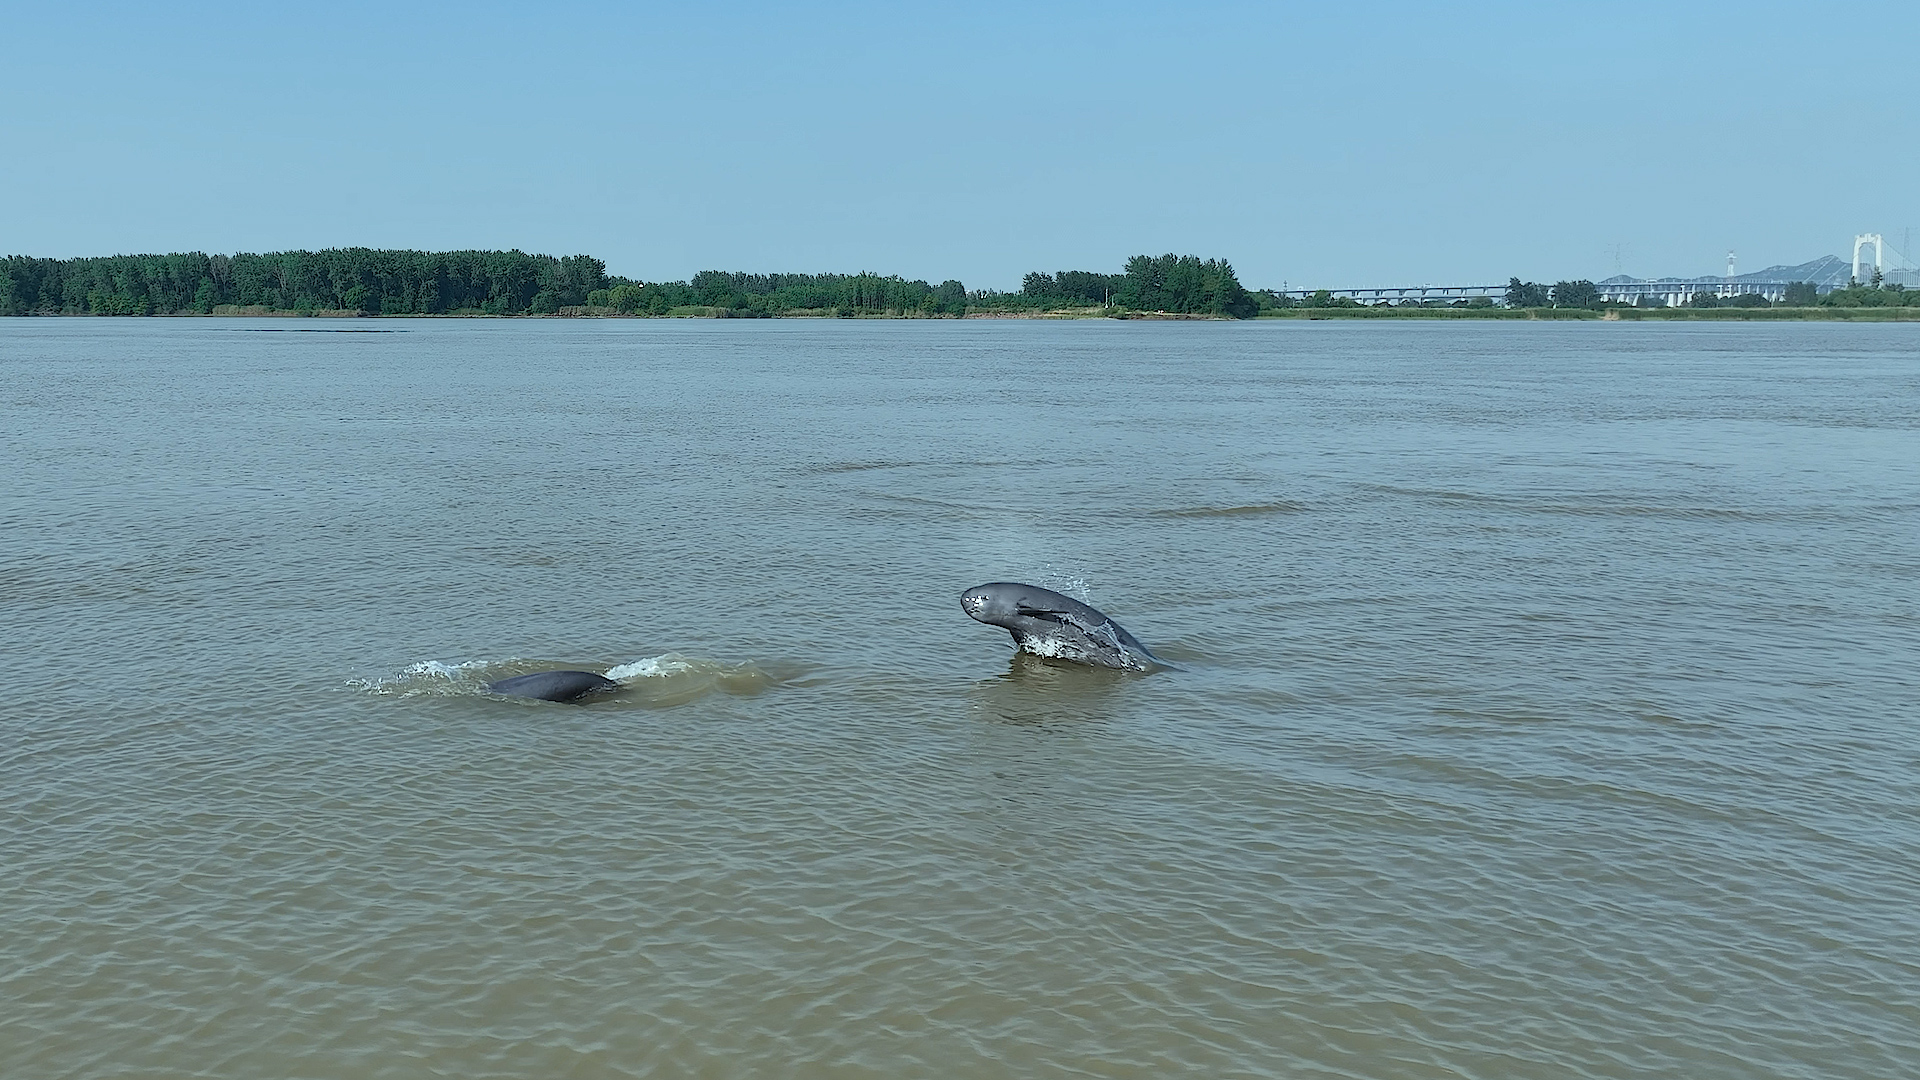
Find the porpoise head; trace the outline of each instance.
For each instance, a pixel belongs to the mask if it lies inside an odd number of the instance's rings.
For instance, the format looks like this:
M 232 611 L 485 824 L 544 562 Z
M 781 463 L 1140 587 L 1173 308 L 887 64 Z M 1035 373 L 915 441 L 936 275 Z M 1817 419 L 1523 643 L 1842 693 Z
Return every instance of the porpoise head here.
M 1030 614 L 1032 605 L 1023 605 L 1020 601 L 1031 592 L 1030 587 L 1016 583 L 997 582 L 980 585 L 967 590 L 961 598 L 962 608 L 969 617 L 985 624 L 1009 628 L 1013 627 L 1017 619 Z M 1023 613 L 1023 606 L 1029 609 Z

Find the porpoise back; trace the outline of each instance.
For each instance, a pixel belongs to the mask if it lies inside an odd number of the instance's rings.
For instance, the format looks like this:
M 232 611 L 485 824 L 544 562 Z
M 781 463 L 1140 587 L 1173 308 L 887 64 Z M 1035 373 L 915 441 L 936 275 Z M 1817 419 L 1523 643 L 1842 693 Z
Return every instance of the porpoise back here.
M 486 687 L 490 693 L 557 702 L 572 702 L 592 694 L 617 688 L 619 684 L 601 675 L 590 672 L 573 670 L 555 670 L 516 676 L 490 683 Z

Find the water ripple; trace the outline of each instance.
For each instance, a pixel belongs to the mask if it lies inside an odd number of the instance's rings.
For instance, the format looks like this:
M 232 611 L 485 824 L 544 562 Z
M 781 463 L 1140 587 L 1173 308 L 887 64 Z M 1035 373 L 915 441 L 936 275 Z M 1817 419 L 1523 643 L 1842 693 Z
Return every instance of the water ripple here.
M 211 333 L 203 320 L 23 320 L 0 338 L 1 432 L 16 474 L 0 496 L 0 611 L 21 649 L 0 731 L 0 1069 L 7 1077 L 748 1075 L 1878 1078 L 1920 1074 L 1920 681 L 1919 473 L 1909 327 L 1215 326 L 427 321 L 394 336 Z M 1111 612 L 1184 670 L 1140 678 L 1018 656 L 956 609 L 959 589 L 1003 576 L 1063 588 Z M 578 708 L 497 699 L 484 683 L 531 670 L 608 671 L 626 687 Z M 972 407 L 989 393 L 1006 408 L 984 428 Z

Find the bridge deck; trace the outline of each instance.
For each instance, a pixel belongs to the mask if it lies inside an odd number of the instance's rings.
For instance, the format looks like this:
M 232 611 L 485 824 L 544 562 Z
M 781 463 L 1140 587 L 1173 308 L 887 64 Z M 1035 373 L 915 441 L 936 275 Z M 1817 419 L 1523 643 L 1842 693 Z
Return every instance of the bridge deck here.
M 1787 287 L 1796 283 L 1783 281 L 1758 281 L 1722 278 L 1602 283 L 1594 285 L 1603 300 L 1635 304 L 1644 298 L 1661 300 L 1671 306 L 1684 305 L 1695 293 L 1706 292 L 1718 297 L 1758 294 L 1773 302 L 1784 301 Z M 1350 299 L 1367 304 L 1398 303 L 1407 301 L 1444 302 L 1485 298 L 1504 304 L 1507 285 L 1476 285 L 1442 286 L 1420 286 L 1328 289 L 1271 289 L 1262 291 L 1274 297 L 1305 300 L 1323 291 L 1333 297 Z M 1818 293 L 1832 291 L 1833 285 L 1818 285 Z

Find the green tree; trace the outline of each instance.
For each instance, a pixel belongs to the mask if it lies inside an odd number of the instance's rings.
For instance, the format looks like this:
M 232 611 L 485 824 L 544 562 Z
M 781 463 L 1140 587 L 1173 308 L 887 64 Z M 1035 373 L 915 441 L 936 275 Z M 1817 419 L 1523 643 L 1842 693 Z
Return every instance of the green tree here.
M 950 279 L 942 282 L 935 292 L 935 299 L 941 312 L 956 316 L 964 314 L 967 301 L 966 290 L 959 280 Z
M 1520 308 L 1549 306 L 1551 299 L 1549 289 L 1543 285 L 1531 282 L 1523 282 L 1516 277 L 1512 277 L 1505 293 L 1506 306 Z
M 1223 260 L 1201 260 L 1195 256 L 1179 256 L 1169 253 L 1158 258 L 1142 255 L 1132 257 L 1126 263 L 1124 275 L 1112 297 L 1114 303 L 1131 310 L 1192 314 L 1209 314 L 1252 319 L 1258 312 L 1258 305 L 1239 282 L 1230 264 Z
M 1810 282 L 1795 282 L 1787 285 L 1784 294 L 1783 302 L 1786 306 L 1799 307 L 1806 307 L 1813 306 L 1817 303 L 1818 295 L 1816 286 Z
M 1592 282 L 1584 280 L 1558 282 L 1552 289 L 1551 299 L 1554 306 L 1566 308 L 1597 308 L 1601 301 L 1599 290 Z

